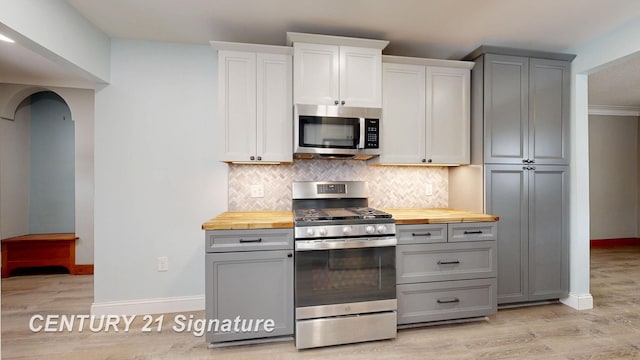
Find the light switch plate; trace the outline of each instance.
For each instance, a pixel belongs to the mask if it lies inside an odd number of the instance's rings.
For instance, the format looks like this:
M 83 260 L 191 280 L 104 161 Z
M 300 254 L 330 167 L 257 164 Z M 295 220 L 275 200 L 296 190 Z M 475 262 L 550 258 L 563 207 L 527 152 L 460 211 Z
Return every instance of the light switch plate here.
M 426 183 L 425 186 L 425 195 L 427 196 L 431 196 L 433 195 L 433 191 L 432 184 L 430 183 Z
M 256 185 L 251 185 L 251 197 L 256 198 L 263 198 L 264 196 L 264 189 L 263 185 L 258 184 Z

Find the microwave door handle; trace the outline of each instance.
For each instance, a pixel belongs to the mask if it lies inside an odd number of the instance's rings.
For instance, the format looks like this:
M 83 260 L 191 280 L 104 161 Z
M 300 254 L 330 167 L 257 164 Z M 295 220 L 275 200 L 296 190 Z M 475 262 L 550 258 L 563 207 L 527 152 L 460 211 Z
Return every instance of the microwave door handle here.
M 366 123 L 365 118 L 360 118 L 359 121 L 360 130 L 359 135 L 359 140 L 358 149 L 364 149 L 365 147 L 365 121 Z

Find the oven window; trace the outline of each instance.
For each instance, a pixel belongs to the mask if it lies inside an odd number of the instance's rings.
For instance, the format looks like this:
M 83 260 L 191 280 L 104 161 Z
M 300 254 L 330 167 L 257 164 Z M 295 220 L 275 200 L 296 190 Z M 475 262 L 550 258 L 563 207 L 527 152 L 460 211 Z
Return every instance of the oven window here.
M 356 148 L 358 144 L 359 134 L 360 130 L 358 118 L 334 118 L 315 116 L 299 116 L 300 126 L 300 132 L 299 136 L 300 142 L 299 146 L 312 147 L 339 148 Z
M 302 251 L 296 252 L 296 287 L 295 291 L 296 307 L 300 307 L 366 301 L 396 299 L 395 247 L 376 247 L 374 248 L 342 249 L 332 250 Z

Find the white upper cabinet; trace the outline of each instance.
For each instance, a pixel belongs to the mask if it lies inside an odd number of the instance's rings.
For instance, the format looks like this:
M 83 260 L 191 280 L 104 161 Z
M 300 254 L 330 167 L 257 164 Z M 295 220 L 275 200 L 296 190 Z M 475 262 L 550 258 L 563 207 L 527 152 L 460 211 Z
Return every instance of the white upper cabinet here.
M 340 89 L 339 79 L 340 71 L 339 58 L 339 46 L 316 44 L 296 43 L 294 46 L 294 103 L 299 104 L 311 104 L 334 105 L 334 102 L 339 101 L 340 95 L 339 93 Z
M 454 68 L 435 66 L 426 66 L 426 73 L 426 158 L 427 162 L 441 164 L 468 164 L 470 160 L 470 70 L 465 68 Z
M 383 110 L 380 133 L 382 155 L 376 161 L 393 164 L 413 164 L 420 163 L 425 157 L 425 88 L 426 84 L 425 77 L 425 66 L 420 65 L 383 63 Z
M 294 104 L 339 105 L 361 107 L 382 107 L 382 102 L 381 80 L 382 76 L 382 49 L 389 43 L 386 41 L 349 38 L 309 34 L 287 33 L 288 41 L 294 47 Z
M 470 160 L 470 70 L 474 64 L 469 62 L 408 58 L 392 56 L 385 56 L 383 67 L 383 114 L 381 124 L 381 147 L 382 155 L 377 159 L 372 159 L 373 163 L 409 165 L 421 164 L 430 165 L 451 165 L 468 164 Z
M 218 82 L 219 160 L 226 162 L 252 162 L 259 163 L 292 162 L 292 61 L 289 48 L 280 47 L 256 46 L 257 50 L 269 50 L 274 52 L 250 51 L 254 47 L 247 44 L 212 42 L 213 47 L 218 48 Z

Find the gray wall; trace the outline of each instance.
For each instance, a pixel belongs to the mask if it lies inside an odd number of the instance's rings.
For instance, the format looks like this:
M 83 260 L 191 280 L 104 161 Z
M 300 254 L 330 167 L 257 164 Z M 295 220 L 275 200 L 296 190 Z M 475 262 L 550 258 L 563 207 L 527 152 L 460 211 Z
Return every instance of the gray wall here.
M 638 118 L 629 116 L 619 116 L 589 115 L 590 196 L 590 239 L 630 238 L 638 236 L 638 189 L 639 185 L 638 168 Z
M 31 98 L 30 144 L 29 219 L 29 233 L 44 233 L 75 232 L 74 139 L 74 126 L 68 106 L 59 96 L 51 92 L 34 93 Z
M 0 119 L 0 194 L 1 198 L 0 205 L 0 235 L 2 239 L 27 234 L 29 230 L 29 145 L 30 104 L 28 98 L 20 104 L 15 112 L 14 121 Z

